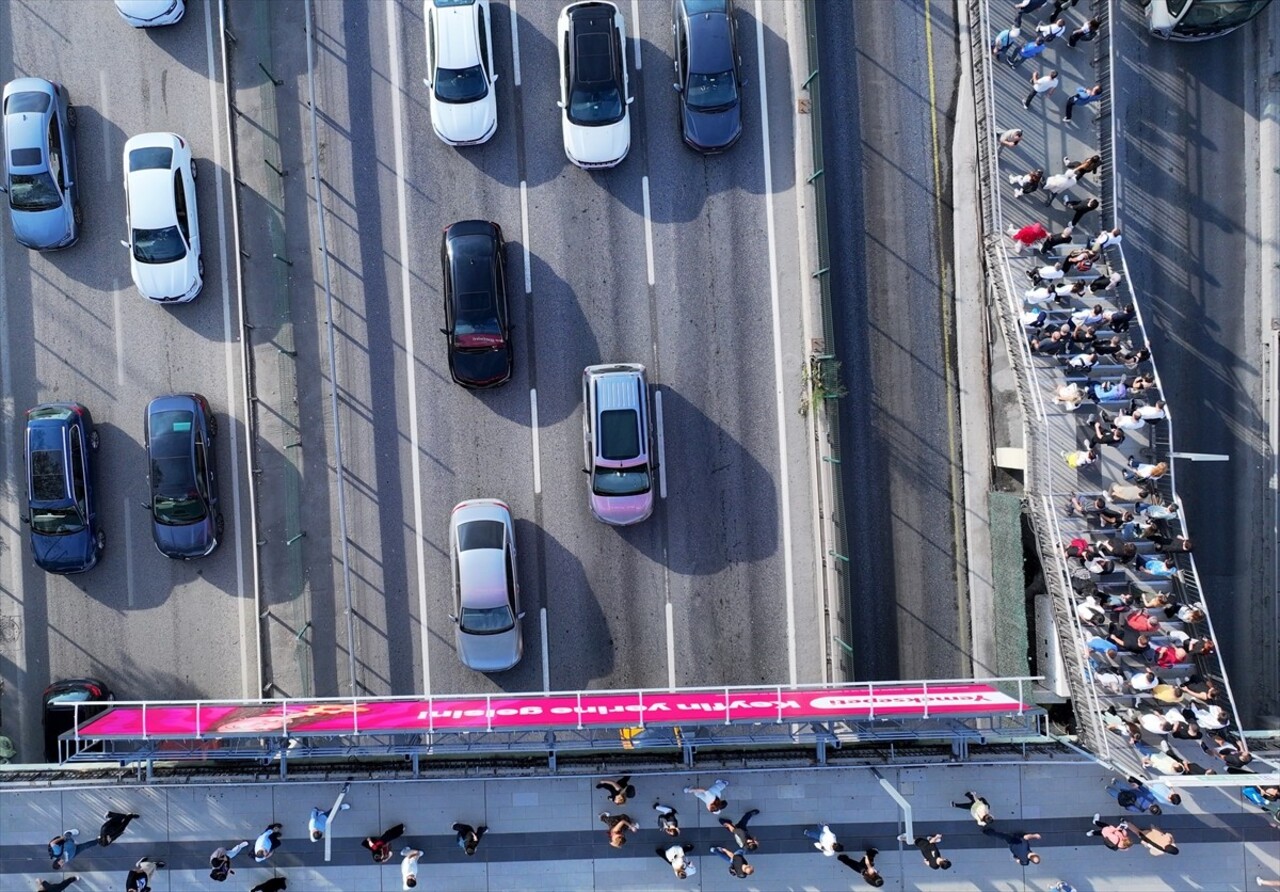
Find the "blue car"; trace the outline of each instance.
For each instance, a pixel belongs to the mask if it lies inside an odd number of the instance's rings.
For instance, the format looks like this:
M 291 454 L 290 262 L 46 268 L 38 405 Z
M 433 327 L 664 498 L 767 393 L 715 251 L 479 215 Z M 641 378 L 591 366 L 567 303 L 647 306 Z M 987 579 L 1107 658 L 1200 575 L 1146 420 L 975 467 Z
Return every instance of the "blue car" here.
M 93 455 L 99 447 L 99 438 L 88 409 L 77 403 L 51 403 L 38 406 L 27 412 L 25 459 L 27 483 L 27 513 L 22 520 L 29 524 L 32 550 L 37 565 L 50 573 L 71 574 L 88 571 L 95 566 L 104 548 L 105 536 L 98 522 L 93 483 Z
M 75 110 L 64 87 L 43 79 L 27 77 L 8 82 L 3 91 L 3 110 L 6 176 L 4 190 L 8 193 L 11 222 L 16 240 L 26 247 L 43 251 L 69 247 L 78 240 L 81 221 L 76 163 Z
M 223 529 L 215 467 L 214 443 L 217 433 L 217 420 L 203 395 L 191 393 L 158 397 L 149 403 L 144 420 L 144 436 L 148 462 L 151 498 L 144 506 L 151 511 L 153 538 L 159 551 L 171 559 L 189 559 L 207 556 L 217 548 Z

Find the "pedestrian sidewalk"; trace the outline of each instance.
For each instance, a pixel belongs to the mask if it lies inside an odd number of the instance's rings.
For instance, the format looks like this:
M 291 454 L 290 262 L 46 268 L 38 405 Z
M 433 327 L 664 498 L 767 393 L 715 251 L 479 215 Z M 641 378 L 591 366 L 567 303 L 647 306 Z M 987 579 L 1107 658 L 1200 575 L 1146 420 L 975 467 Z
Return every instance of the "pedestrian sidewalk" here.
M 33 890 L 38 879 L 57 880 L 44 850 L 50 838 L 65 829 L 80 829 L 82 843 L 93 838 L 107 809 L 141 814 L 113 846 L 84 850 L 67 870 L 82 877 L 74 891 L 119 889 L 132 863 L 144 855 L 167 862 L 153 882 L 154 890 L 247 889 L 277 873 L 288 878 L 290 892 L 402 889 L 399 858 L 376 866 L 359 841 L 403 821 L 406 835 L 392 845 L 420 847 L 419 888 L 441 890 L 868 889 L 858 875 L 817 851 L 802 831 L 827 822 L 854 859 L 874 845 L 886 889 L 965 889 L 1044 890 L 1062 879 L 1084 890 L 1255 889 L 1254 877 L 1280 878 L 1277 828 L 1231 790 L 1183 789 L 1183 805 L 1158 816 L 1128 815 L 1136 826 L 1157 825 L 1175 836 L 1181 855 L 1152 858 L 1143 849 L 1113 852 L 1086 834 L 1095 811 L 1114 822 L 1124 815 L 1104 789 L 1110 774 L 1064 753 L 1027 762 L 880 767 L 879 772 L 911 805 L 915 835 L 943 834 L 939 847 L 954 865 L 946 874 L 928 869 L 917 852 L 894 839 L 906 830 L 902 811 L 870 767 L 853 767 L 634 774 L 637 796 L 619 808 L 593 787 L 598 777 L 353 782 L 345 800 L 352 805 L 332 820 L 332 860 L 324 861 L 324 844 L 307 841 L 307 822 L 311 807 L 330 808 L 343 783 L 259 783 L 205 786 L 128 786 L 0 791 L 0 890 Z M 760 846 L 747 857 L 757 872 L 747 880 L 734 879 L 708 846 L 729 844 L 732 838 L 684 787 L 709 785 L 719 777 L 728 781 L 724 817 L 735 820 L 752 807 L 761 811 L 749 824 Z M 984 836 L 966 811 L 951 807 L 968 789 L 988 798 L 1000 832 L 1037 832 L 1042 864 L 1021 868 L 1000 839 Z M 249 850 L 232 862 L 236 872 L 224 887 L 209 880 L 208 857 L 215 848 L 253 839 L 271 822 L 283 823 L 282 846 L 267 864 L 256 865 Z M 682 831 L 677 841 L 692 843 L 697 873 L 681 883 L 654 850 L 672 840 L 658 831 L 654 800 L 677 807 Z M 599 812 L 628 813 L 643 828 L 621 849 L 609 848 Z M 457 821 L 490 828 L 472 859 L 462 854 L 450 828 Z

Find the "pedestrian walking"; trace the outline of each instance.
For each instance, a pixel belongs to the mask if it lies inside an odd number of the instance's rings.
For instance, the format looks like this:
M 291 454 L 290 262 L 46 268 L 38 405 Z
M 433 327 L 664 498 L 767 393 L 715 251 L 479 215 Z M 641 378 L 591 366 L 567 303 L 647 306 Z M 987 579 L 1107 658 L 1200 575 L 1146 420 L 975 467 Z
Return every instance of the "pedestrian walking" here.
M 275 850 L 280 846 L 281 840 L 280 832 L 283 824 L 274 823 L 267 826 L 256 840 L 254 846 L 255 862 L 262 863 L 273 855 Z
M 1073 48 L 1081 41 L 1091 41 L 1097 37 L 1100 31 L 1102 24 L 1099 19 L 1094 18 L 1087 21 L 1082 27 L 1072 32 L 1068 39 L 1068 46 Z
M 1153 856 L 1170 855 L 1179 855 L 1179 849 L 1175 842 L 1173 835 L 1155 826 L 1144 828 L 1135 828 L 1140 842 Z
M 458 822 L 451 825 L 456 835 L 456 843 L 468 857 L 474 856 L 479 843 L 488 828 L 482 824 L 479 828 L 474 828 L 468 824 Z
M 1011 47 L 1006 60 L 1010 67 L 1016 67 L 1022 63 L 1043 53 L 1046 48 L 1046 42 L 1042 36 L 1038 36 L 1032 41 L 1026 42 L 1019 48 L 1015 50 Z
M 1009 175 L 1009 182 L 1014 188 L 1014 197 L 1018 198 L 1031 193 L 1039 189 L 1044 177 L 1043 169 L 1036 169 L 1022 175 L 1014 174 Z
M 750 809 L 736 823 L 722 818 L 720 822 L 722 826 L 733 835 L 738 849 L 754 851 L 758 846 L 758 841 L 747 829 L 748 822 L 759 813 L 759 809 Z
M 1041 858 L 1039 854 L 1032 851 L 1030 842 L 1041 838 L 1041 834 L 1035 833 L 1004 833 L 988 826 L 983 828 L 983 833 L 1000 839 L 1007 844 L 1014 860 L 1021 866 L 1040 863 Z
M 623 776 L 615 780 L 604 780 L 596 784 L 594 788 L 604 790 L 612 803 L 616 805 L 624 805 L 630 797 L 634 797 L 636 793 L 635 787 L 630 782 L 630 776 Z
M 953 807 L 967 810 L 978 824 L 983 827 L 991 825 L 995 819 L 991 812 L 988 801 L 983 797 L 979 796 L 973 791 L 966 791 L 967 802 L 952 802 Z
M 635 832 L 640 829 L 638 824 L 631 819 L 629 815 L 623 814 L 614 815 L 608 812 L 602 812 L 599 816 L 600 821 L 608 826 L 609 843 L 612 847 L 621 848 L 627 841 L 625 835 L 627 831 Z
M 846 854 L 839 855 L 838 860 L 847 867 L 859 873 L 868 885 L 878 888 L 884 886 L 884 879 L 874 867 L 874 859 L 878 852 L 876 848 L 867 848 L 863 857 L 856 860 Z
M 1022 17 L 1024 15 L 1035 11 L 1045 4 L 1048 0 L 1019 0 L 1015 6 L 1015 26 L 1020 26 Z
M 1047 255 L 1054 254 L 1057 246 L 1064 244 L 1070 244 L 1072 241 L 1073 226 L 1068 225 L 1059 233 L 1052 234 L 1045 239 L 1040 248 L 1041 253 Z
M 742 849 L 731 851 L 721 846 L 711 846 L 710 851 L 717 854 L 728 862 L 730 875 L 739 878 L 746 878 L 754 873 L 754 867 L 748 863 Z
M 1119 245 L 1122 240 L 1121 229 L 1118 226 L 1111 230 L 1103 230 L 1094 240 L 1092 244 L 1093 249 L 1101 252 L 1107 248 Z
M 361 842 L 362 846 L 370 850 L 373 860 L 378 863 L 386 863 L 393 855 L 393 850 L 390 843 L 402 836 L 406 827 L 402 823 L 385 830 L 379 837 L 367 837 Z
M 1030 110 L 1032 101 L 1041 96 L 1046 97 L 1051 96 L 1059 83 L 1059 76 L 1057 70 L 1052 70 L 1045 74 L 1038 72 L 1033 72 L 1030 78 L 1032 88 L 1024 100 L 1024 108 Z
M 1105 845 L 1111 850 L 1124 850 L 1132 847 L 1134 841 L 1128 823 L 1122 820 L 1117 826 L 1102 820 L 1100 814 L 1095 814 L 1093 818 L 1093 828 L 1087 832 L 1087 836 L 1101 836 Z
M 1011 225 L 1006 232 L 1012 240 L 1019 245 L 1019 250 L 1033 247 L 1050 234 L 1043 224 L 1036 222 L 1025 226 L 1019 229 Z
M 990 50 L 993 56 L 999 56 L 1010 51 L 1013 47 L 1020 35 L 1020 28 L 1014 27 L 999 32 L 991 43 Z
M 1045 205 L 1051 205 L 1060 198 L 1065 202 L 1069 197 L 1069 190 L 1077 186 L 1078 178 L 1071 170 L 1061 174 L 1049 176 L 1045 181 L 1043 187 L 1048 196 Z
M 710 788 L 690 787 L 685 787 L 684 792 L 693 795 L 702 802 L 710 813 L 718 815 L 729 803 L 721 797 L 729 782 L 722 780 L 717 780 Z
M 1064 881 L 1059 881 L 1059 882 L 1048 888 L 1048 892 L 1076 892 L 1076 890 L 1068 883 Z
M 805 836 L 814 842 L 814 847 L 827 857 L 832 857 L 838 853 L 843 852 L 844 848 L 838 841 L 836 836 L 827 824 L 823 824 L 820 828 L 803 830 Z
M 1026 273 L 1035 286 L 1039 286 L 1051 283 L 1062 279 L 1065 274 L 1064 262 L 1060 261 L 1053 264 L 1027 270 Z
M 210 867 L 210 878 L 218 882 L 226 881 L 235 872 L 231 865 L 234 858 L 250 845 L 248 841 L 242 841 L 229 850 L 224 847 L 219 847 L 212 852 L 209 859 Z
M 1058 19 L 1068 7 L 1074 8 L 1078 0 L 1055 0 L 1054 5 L 1049 14 L 1050 19 Z
M 36 892 L 64 892 L 71 885 L 80 879 L 78 875 L 73 875 L 56 882 L 52 882 L 42 879 L 37 880 Z
M 1012 148 L 1017 146 L 1021 142 L 1024 132 L 1020 129 L 1014 128 L 1005 130 L 999 134 L 997 152 L 1001 151 L 1005 148 Z
M 327 812 L 317 807 L 313 807 L 311 811 L 308 824 L 310 840 L 316 842 L 322 840 L 328 828 L 333 813 L 332 809 Z M 338 810 L 348 810 L 351 806 L 343 801 Z
M 405 845 L 400 852 L 402 859 L 401 867 L 403 888 L 407 890 L 417 887 L 417 879 L 419 860 L 423 855 L 422 851 Z
M 97 843 L 99 847 L 107 847 L 122 835 L 132 821 L 139 818 L 138 814 L 109 811 L 105 814 L 105 819 L 100 828 Z
M 660 830 L 670 836 L 677 836 L 680 832 L 678 821 L 678 814 L 675 808 L 655 802 L 653 808 L 658 814 L 658 825 Z
M 697 873 L 696 866 L 691 862 L 687 860 L 687 856 L 695 849 L 693 844 L 686 843 L 684 844 L 673 844 L 666 846 L 659 846 L 655 850 L 659 856 L 671 866 L 677 878 L 682 880 Z
M 900 842 L 909 843 L 915 846 L 920 852 L 926 865 L 935 870 L 946 870 L 951 868 L 951 862 L 942 856 L 937 844 L 943 838 L 942 834 L 935 834 L 927 837 L 919 836 L 910 841 L 905 833 L 897 837 Z
M 1073 95 L 1069 96 L 1065 104 L 1062 122 L 1071 122 L 1074 107 L 1078 105 L 1083 106 L 1097 101 L 1101 97 L 1102 87 L 1099 83 L 1090 88 L 1078 87 Z
M 1098 198 L 1091 197 L 1087 199 L 1070 199 L 1063 202 L 1064 207 L 1074 212 L 1070 226 L 1075 227 L 1087 214 L 1100 208 L 1101 203 Z
M 97 845 L 97 840 L 81 844 L 77 843 L 80 832 L 78 829 L 69 829 L 52 838 L 47 845 L 47 852 L 51 860 L 52 869 L 60 870 L 66 867 L 80 852 Z
M 1045 39 L 1046 44 L 1051 43 L 1056 39 L 1064 34 L 1066 30 L 1066 23 L 1064 18 L 1051 17 L 1049 20 L 1036 26 L 1036 30 L 1037 34 Z
M 148 892 L 151 888 L 150 882 L 157 868 L 165 868 L 165 862 L 156 860 L 147 855 L 138 860 L 128 874 L 126 880 L 126 889 L 130 892 Z
M 253 887 L 249 892 L 284 892 L 287 888 L 287 879 L 283 876 L 274 876 Z

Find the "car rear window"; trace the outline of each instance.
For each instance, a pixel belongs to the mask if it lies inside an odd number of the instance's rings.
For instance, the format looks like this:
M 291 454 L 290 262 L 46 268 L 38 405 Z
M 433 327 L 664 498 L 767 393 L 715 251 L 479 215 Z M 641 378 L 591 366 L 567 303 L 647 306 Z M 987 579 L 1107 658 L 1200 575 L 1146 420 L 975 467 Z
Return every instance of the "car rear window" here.
M 43 159 L 41 150 L 38 148 L 19 148 L 11 150 L 10 155 L 10 159 L 11 167 L 18 168 L 41 166 Z
M 63 501 L 66 497 L 66 486 L 64 472 L 64 455 L 61 449 L 42 449 L 31 451 L 31 469 L 33 496 L 36 501 L 45 502 Z
M 173 155 L 172 149 L 167 147 L 146 147 L 133 150 L 129 155 L 129 171 L 133 172 L 152 169 L 162 169 L 167 170 L 171 168 Z
M 727 13 L 727 4 L 726 0 L 685 0 L 685 7 L 686 11 L 691 17 L 708 13 Z
M 466 551 L 477 549 L 502 549 L 504 540 L 504 525 L 501 521 L 485 520 L 469 522 L 461 525 L 458 529 L 459 551 Z
M 42 113 L 48 110 L 51 104 L 52 98 L 48 93 L 29 91 L 12 94 L 5 102 L 4 114 L 31 113 Z
M 630 409 L 604 410 L 600 416 L 600 440 L 601 458 L 608 460 L 625 460 L 637 457 L 641 452 L 640 444 L 639 413 Z

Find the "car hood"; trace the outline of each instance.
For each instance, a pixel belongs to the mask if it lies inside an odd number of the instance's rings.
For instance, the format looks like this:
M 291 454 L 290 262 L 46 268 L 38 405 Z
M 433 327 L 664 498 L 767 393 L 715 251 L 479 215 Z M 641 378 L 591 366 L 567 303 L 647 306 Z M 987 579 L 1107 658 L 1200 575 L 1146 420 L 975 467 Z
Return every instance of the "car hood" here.
M 202 557 L 210 553 L 217 544 L 216 533 L 212 514 L 195 523 L 181 525 L 170 525 L 159 523 L 153 519 L 152 523 L 154 540 L 161 553 L 171 558 L 186 559 Z
M 149 299 L 162 302 L 191 300 L 198 294 L 201 282 L 198 276 L 195 254 L 189 251 L 186 257 L 172 263 L 158 264 L 141 263 L 134 260 L 131 264 L 131 270 L 135 284 L 141 294 Z
M 566 115 L 562 129 L 564 146 L 567 156 L 575 163 L 586 166 L 613 166 L 623 160 L 629 149 L 631 135 L 629 115 L 625 115 L 622 120 L 613 124 L 596 127 L 586 127 L 569 122 Z
M 501 672 L 513 667 L 521 660 L 523 647 L 520 623 L 518 618 L 513 628 L 506 632 L 487 635 L 474 635 L 465 633 L 457 626 L 455 636 L 459 656 L 462 662 L 471 669 L 482 672 Z
M 37 565 L 49 573 L 70 574 L 88 571 L 95 566 L 98 558 L 95 540 L 90 528 L 87 526 L 79 532 L 60 535 L 46 535 L 33 533 L 31 537 L 32 550 Z
M 42 250 L 69 246 L 75 239 L 74 219 L 70 205 L 65 200 L 60 207 L 45 211 L 15 211 L 11 213 L 14 234 L 17 241 L 27 247 Z
M 643 521 L 651 515 L 653 508 L 653 492 L 652 487 L 648 492 L 635 495 L 621 496 L 602 496 L 591 492 L 590 497 L 591 510 L 594 516 L 603 522 L 614 525 L 629 525 Z
M 450 358 L 450 367 L 456 381 L 466 386 L 478 387 L 491 386 L 503 383 L 510 377 L 511 359 L 509 349 L 505 346 L 500 348 L 481 352 L 453 352 Z
M 433 94 L 430 105 L 430 113 L 434 130 L 444 142 L 456 145 L 484 143 L 496 133 L 497 113 L 495 92 L 491 84 L 487 95 L 478 101 L 467 103 L 449 103 L 438 100 Z
M 742 132 L 740 105 L 735 105 L 725 110 L 705 111 L 690 108 L 682 103 L 682 118 L 684 138 L 689 145 L 697 150 L 706 152 L 723 151 L 736 143 Z

